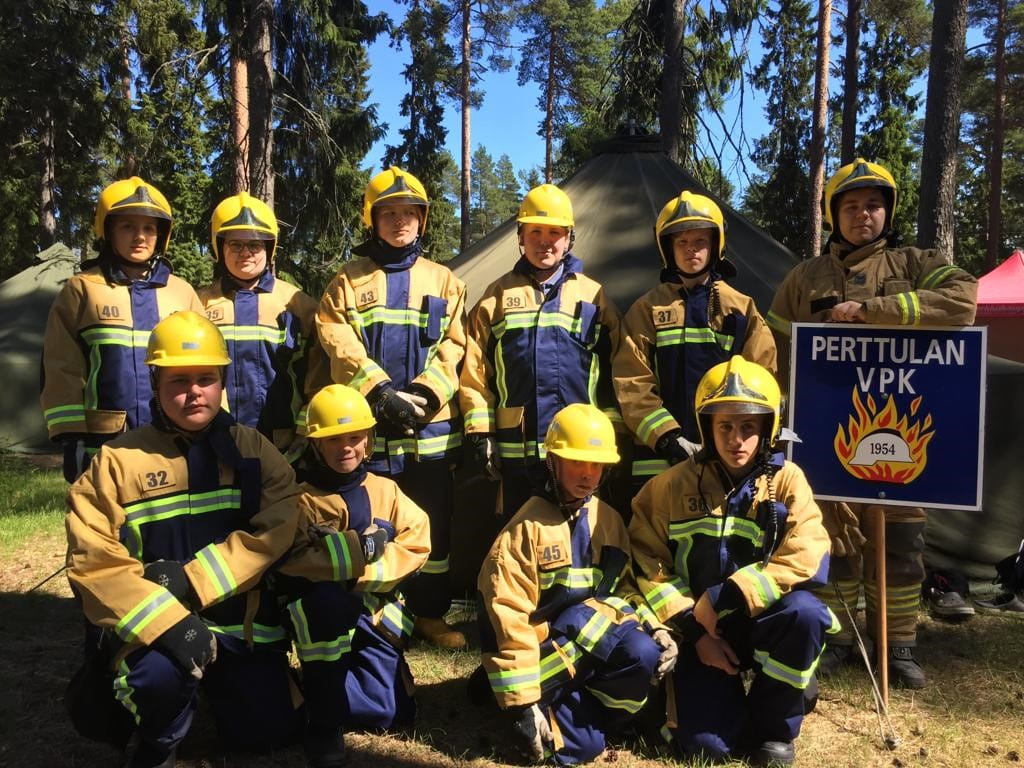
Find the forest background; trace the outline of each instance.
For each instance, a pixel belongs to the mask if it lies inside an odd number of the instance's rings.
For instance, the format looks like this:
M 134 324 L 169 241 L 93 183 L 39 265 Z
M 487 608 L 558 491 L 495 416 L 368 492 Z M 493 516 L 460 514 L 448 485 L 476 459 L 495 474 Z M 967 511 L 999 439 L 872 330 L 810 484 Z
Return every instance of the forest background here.
M 347 0 L 0 0 L 0 280 L 32 264 L 35 253 L 59 240 L 86 256 L 93 246 L 92 219 L 97 192 L 113 180 L 137 173 L 158 186 L 172 202 L 175 219 L 170 256 L 176 271 L 197 286 L 210 281 L 209 216 L 217 200 L 244 188 L 272 204 L 283 227 L 276 266 L 315 297 L 362 236 L 360 197 L 372 168 L 395 163 L 423 180 L 433 203 L 426 239 L 430 257 L 446 261 L 514 214 L 523 191 L 541 181 L 559 181 L 580 166 L 600 143 L 624 132 L 660 133 L 665 152 L 705 185 L 799 255 L 812 255 L 819 241 L 821 176 L 860 155 L 890 168 L 901 190 L 895 225 L 907 240 L 945 247 L 957 263 L 980 275 L 1024 241 L 1024 2 L 1012 0 L 834 0 L 674 0 L 394 0 L 383 10 Z M 472 140 L 472 112 L 487 100 L 488 73 L 507 70 L 538 91 L 536 114 L 510 114 L 505 143 L 536 130 L 545 154 L 525 169 Z M 400 122 L 385 133 L 370 86 L 371 44 L 390 40 L 387 55 L 402 58 Z M 763 104 L 755 136 L 734 104 Z M 449 110 L 461 116 L 459 142 L 451 142 L 443 119 Z

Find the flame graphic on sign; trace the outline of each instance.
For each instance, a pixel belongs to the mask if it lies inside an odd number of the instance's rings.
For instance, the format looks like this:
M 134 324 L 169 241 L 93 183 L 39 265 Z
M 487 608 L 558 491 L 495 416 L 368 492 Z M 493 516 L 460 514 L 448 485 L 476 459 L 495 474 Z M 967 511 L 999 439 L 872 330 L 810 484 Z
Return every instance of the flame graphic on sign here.
M 851 475 L 866 481 L 906 484 L 917 478 L 923 471 L 927 462 L 926 448 L 935 434 L 932 424 L 932 418 L 929 413 L 921 420 L 909 424 L 909 417 L 916 417 L 923 399 L 920 395 L 911 402 L 909 415 L 899 415 L 892 394 L 880 411 L 872 395 L 866 394 L 866 401 L 862 402 L 858 390 L 854 387 L 852 401 L 856 415 L 849 418 L 847 430 L 838 425 L 834 443 L 836 456 Z M 878 437 L 883 432 L 887 443 L 894 441 L 907 445 L 910 461 L 887 459 L 882 455 L 869 464 L 857 460 L 859 446 L 873 436 Z

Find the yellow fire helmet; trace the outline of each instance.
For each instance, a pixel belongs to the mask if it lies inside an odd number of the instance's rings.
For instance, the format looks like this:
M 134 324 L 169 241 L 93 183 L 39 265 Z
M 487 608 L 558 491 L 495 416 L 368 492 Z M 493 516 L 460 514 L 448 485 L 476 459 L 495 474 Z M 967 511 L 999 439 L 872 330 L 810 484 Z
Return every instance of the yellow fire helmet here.
M 177 311 L 156 324 L 150 335 L 145 363 L 157 367 L 225 366 L 231 362 L 223 336 L 215 324 L 202 315 L 193 311 Z
M 842 193 L 856 188 L 871 187 L 879 188 L 886 197 L 888 202 L 886 214 L 886 231 L 890 228 L 897 204 L 898 194 L 894 177 L 884 166 L 859 158 L 853 162 L 840 168 L 829 178 L 824 191 L 824 225 L 835 233 L 837 228 L 834 207 Z
M 576 403 L 565 407 L 555 414 L 548 428 L 544 443 L 547 452 L 565 459 L 610 464 L 619 462 L 614 430 L 609 418 L 592 404 Z
M 224 241 L 232 239 L 243 240 L 260 240 L 269 241 L 267 257 L 268 264 L 272 263 L 279 231 L 278 223 L 273 211 L 267 204 L 244 191 L 220 201 L 214 211 L 211 220 L 211 240 L 216 262 L 222 260 L 221 246 Z
M 668 235 L 684 230 L 705 228 L 714 229 L 717 233 L 717 252 L 713 253 L 710 261 L 712 268 L 723 261 L 726 246 L 724 219 L 722 212 L 718 205 L 709 197 L 686 190 L 665 204 L 658 216 L 655 226 L 656 239 L 664 267 L 673 267 L 675 263 Z
M 376 423 L 365 397 L 357 390 L 346 385 L 332 384 L 323 388 L 313 396 L 308 406 L 306 419 L 307 436 L 311 438 L 324 438 L 373 428 Z
M 770 442 L 779 434 L 781 395 L 780 389 L 772 373 L 760 365 L 749 361 L 739 356 L 733 356 L 730 360 L 712 367 L 702 378 L 697 387 L 695 395 L 695 406 L 702 443 L 707 448 L 715 444 L 710 429 L 710 414 L 717 413 L 772 414 L 771 430 L 768 436 Z
M 169 244 L 173 216 L 171 208 L 166 198 L 157 188 L 137 176 L 111 183 L 100 193 L 94 221 L 94 236 L 98 239 L 107 239 L 106 226 L 109 215 L 140 215 L 158 219 L 158 238 L 156 249 L 157 253 L 165 253 Z
M 570 229 L 574 228 L 574 219 L 571 201 L 566 193 L 553 184 L 542 184 L 530 190 L 521 202 L 517 217 L 517 224 L 537 223 L 565 227 Z
M 422 207 L 419 235 L 422 237 L 425 231 L 429 209 L 429 201 L 424 186 L 414 175 L 392 165 L 391 167 L 373 177 L 365 189 L 363 197 L 363 222 L 368 229 L 375 230 L 372 211 L 375 206 L 406 204 Z

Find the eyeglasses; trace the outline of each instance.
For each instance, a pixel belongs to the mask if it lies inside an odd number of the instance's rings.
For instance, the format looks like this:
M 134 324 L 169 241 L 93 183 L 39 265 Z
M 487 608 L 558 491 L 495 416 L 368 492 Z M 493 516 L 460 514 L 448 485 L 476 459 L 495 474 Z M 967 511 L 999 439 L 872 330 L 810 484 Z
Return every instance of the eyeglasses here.
M 253 254 L 259 253 L 265 250 L 266 246 L 264 241 L 260 240 L 252 240 L 248 241 L 227 241 L 226 246 L 227 250 L 232 253 L 237 254 L 241 253 L 243 250 Z

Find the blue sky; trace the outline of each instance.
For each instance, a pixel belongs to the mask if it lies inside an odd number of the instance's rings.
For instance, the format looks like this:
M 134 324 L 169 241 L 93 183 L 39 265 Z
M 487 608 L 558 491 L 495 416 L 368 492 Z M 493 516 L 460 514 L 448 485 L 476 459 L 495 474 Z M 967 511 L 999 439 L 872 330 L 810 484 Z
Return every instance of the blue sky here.
M 472 113 L 471 138 L 473 151 L 482 144 L 495 160 L 503 154 L 508 154 L 517 172 L 543 165 L 544 143 L 537 131 L 541 114 L 537 102 L 539 91 L 534 84 L 518 86 L 514 67 L 507 72 L 489 72 L 483 82 L 483 105 Z M 371 103 L 376 103 L 380 122 L 389 124 L 387 135 L 372 148 L 365 161 L 375 171 L 380 169 L 380 162 L 386 145 L 398 143 L 398 130 L 404 125 L 398 106 L 407 86 L 400 72 L 408 59 L 408 48 L 390 48 L 391 39 L 382 37 L 369 48 Z M 741 100 L 739 90 L 728 98 L 723 119 L 729 129 L 738 140 L 737 117 L 741 111 L 747 145 L 741 160 L 731 148 L 723 147 L 723 172 L 734 181 L 738 193 L 747 185 L 740 164 L 745 160 L 747 173 L 754 174 L 757 169 L 748 158 L 753 141 L 768 130 L 763 115 L 765 95 L 748 85 Z M 461 118 L 457 104 L 446 106 L 445 125 L 448 130 L 447 147 L 457 162 L 460 156 Z M 368 0 L 370 12 L 386 11 L 396 22 L 403 17 L 407 7 L 391 0 Z M 707 145 L 722 146 L 723 129 L 712 116 L 705 118 L 708 122 Z M 760 58 L 759 31 L 751 33 L 752 59 Z M 967 45 L 977 44 L 980 37 L 976 30 L 969 30 Z M 835 94 L 842 85 L 834 76 L 829 86 Z M 832 53 L 833 62 L 842 53 L 833 46 Z M 915 88 L 923 94 L 925 83 L 923 78 Z M 920 114 L 923 118 L 924 101 L 922 97 Z

